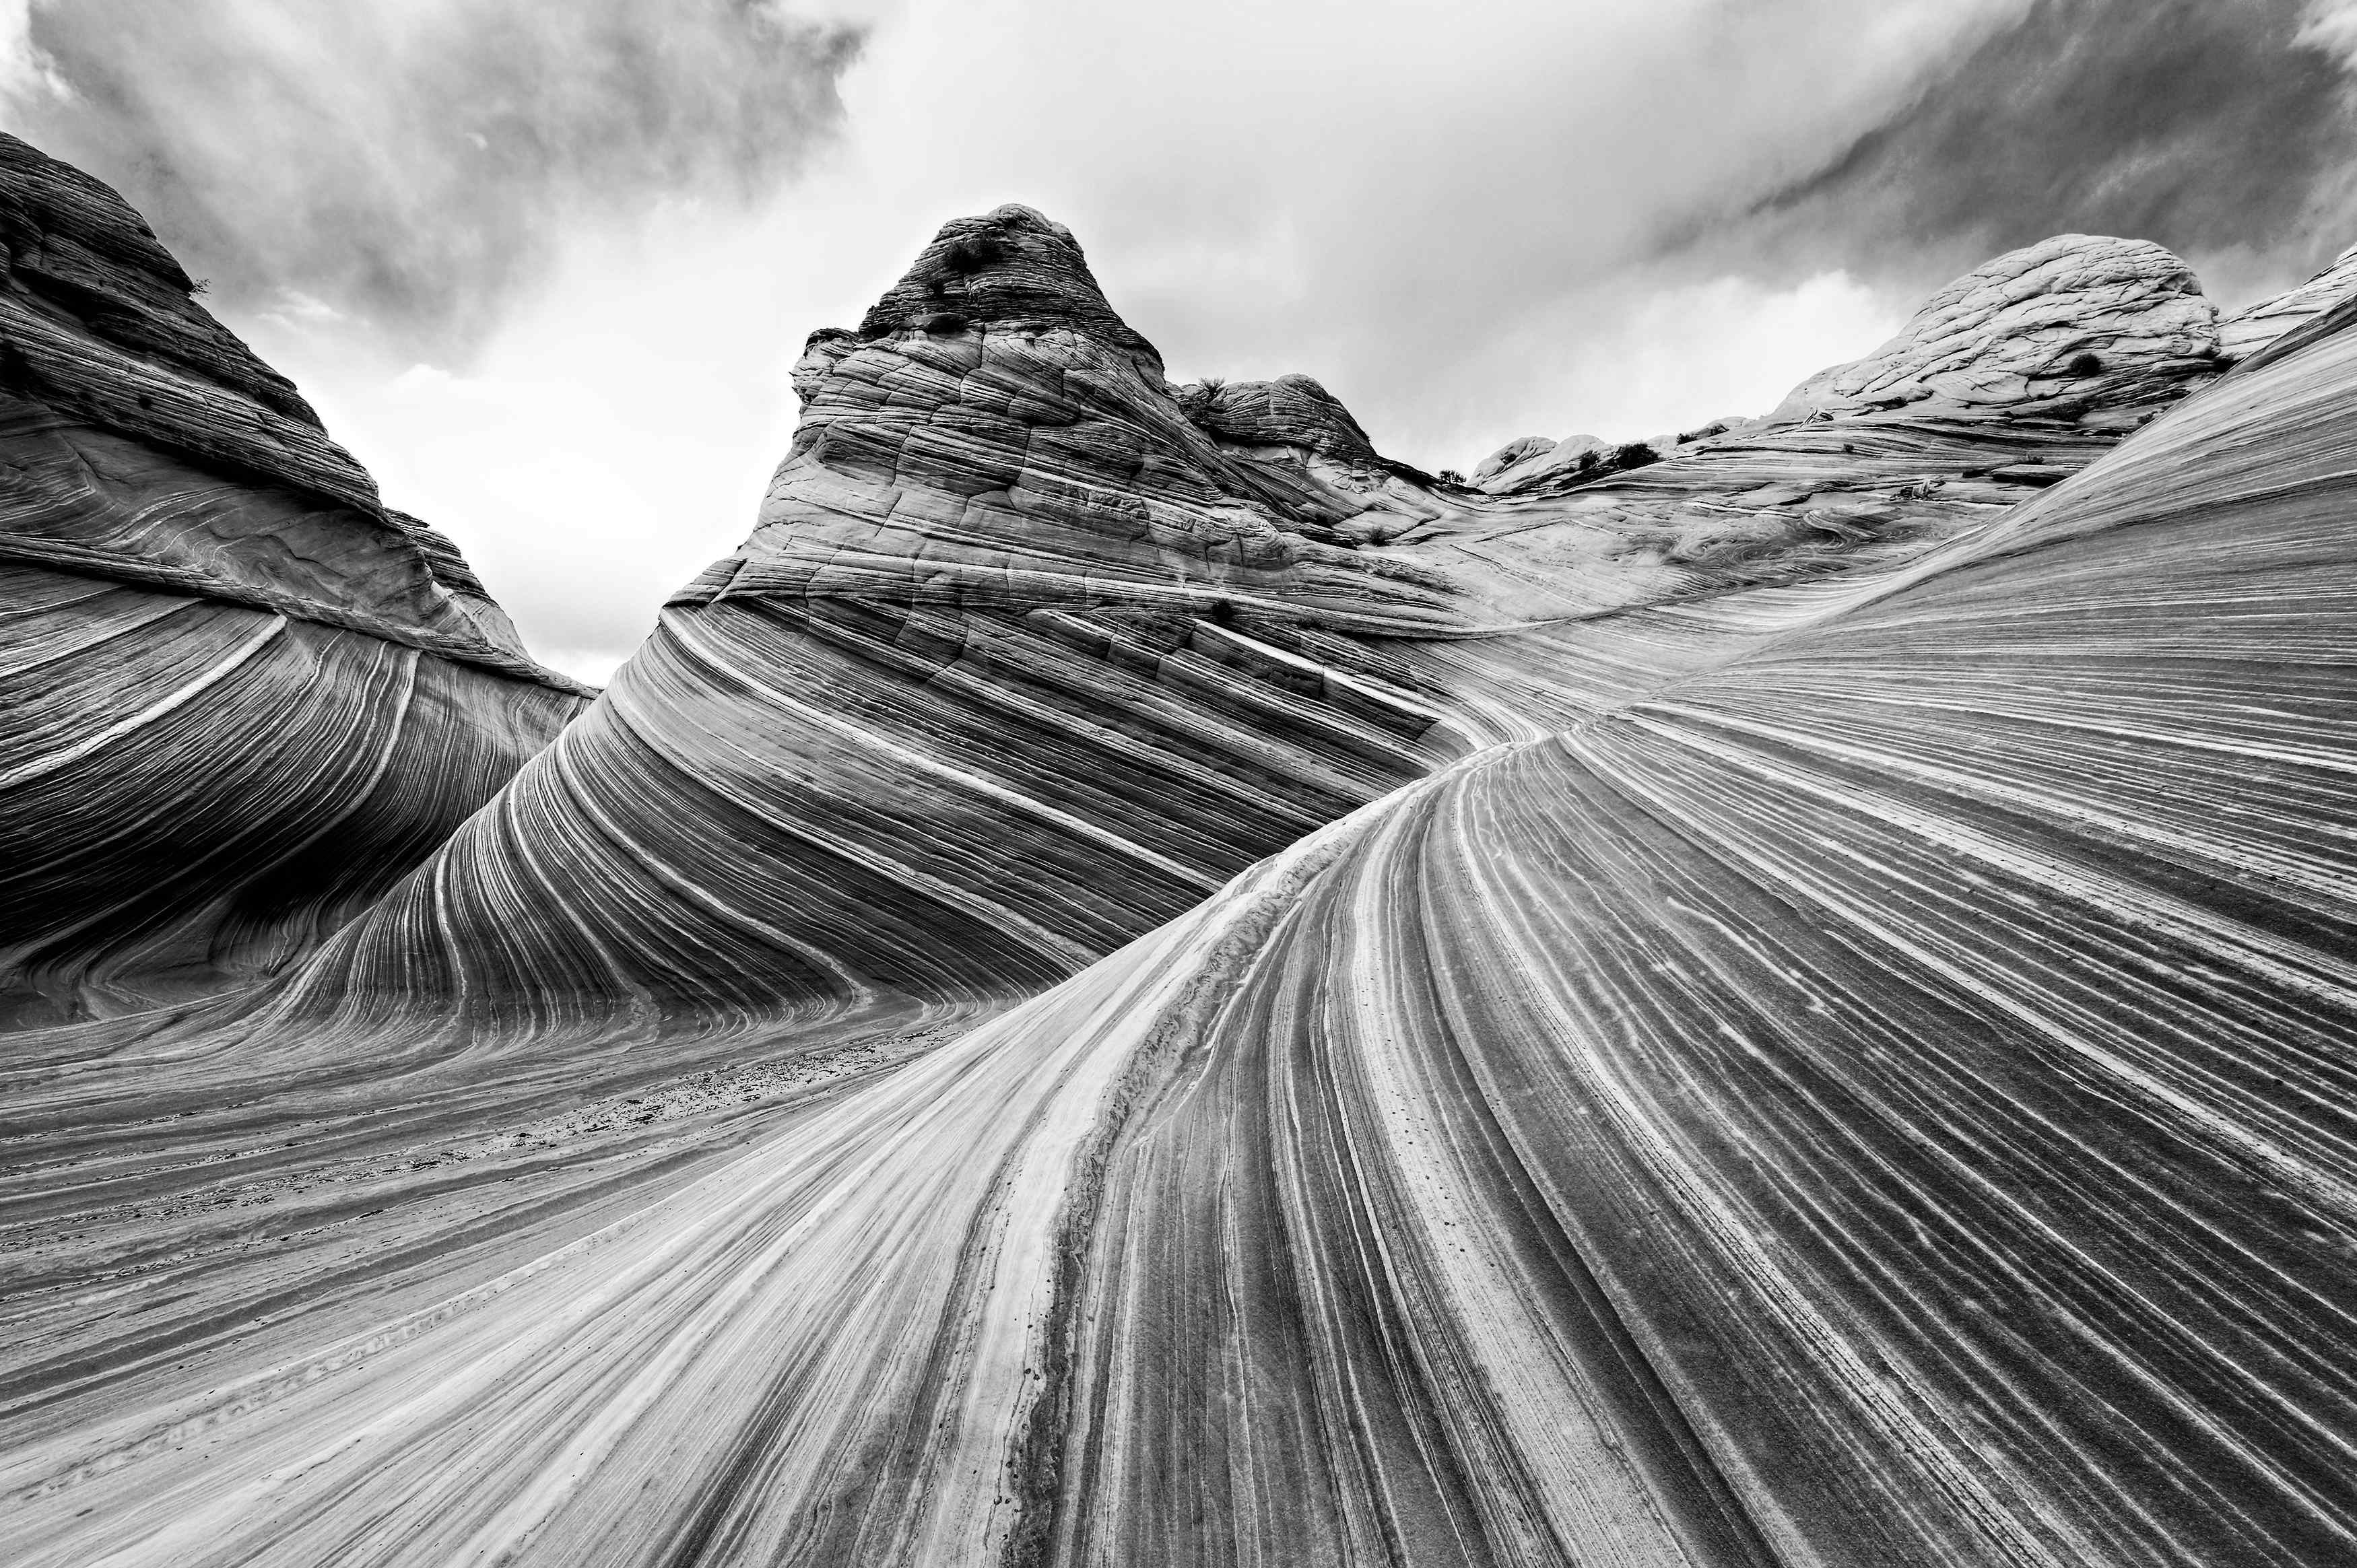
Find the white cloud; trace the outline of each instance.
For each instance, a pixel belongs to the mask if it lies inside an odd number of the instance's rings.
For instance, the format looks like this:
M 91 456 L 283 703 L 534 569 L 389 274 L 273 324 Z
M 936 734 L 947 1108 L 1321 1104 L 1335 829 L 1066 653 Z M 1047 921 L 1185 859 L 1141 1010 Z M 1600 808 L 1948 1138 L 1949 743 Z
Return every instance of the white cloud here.
M 425 519 L 453 537 L 536 651 L 574 671 L 619 660 L 646 634 L 664 596 L 743 538 L 770 471 L 791 433 L 785 340 L 798 329 L 763 304 L 775 260 L 754 236 L 673 232 L 684 250 L 627 240 L 580 249 L 547 286 L 510 319 L 463 375 L 430 364 L 374 361 L 348 332 L 283 323 L 256 328 L 255 348 L 297 380 L 334 433 L 371 468 L 388 502 Z
M 1893 335 L 1915 302 L 1897 300 L 1836 270 L 1781 289 L 1735 275 L 1630 294 L 1620 299 L 1583 298 L 1514 343 L 1501 345 L 1457 373 L 1454 404 L 1464 411 L 1451 438 L 1456 467 L 1465 467 L 1513 435 L 1586 434 L 1627 440 L 1693 427 L 1714 416 L 1765 413 L 1799 382 L 1824 367 L 1864 355 Z M 1534 415 L 1544 423 L 1510 428 L 1512 419 Z M 1497 397 L 1489 389 L 1511 386 L 1511 395 Z
M 795 416 L 785 374 L 809 329 L 853 323 L 945 218 L 1021 199 L 1073 227 L 1117 308 L 1162 349 L 1176 378 L 1311 372 L 1345 400 L 1384 449 L 1427 467 L 1463 467 L 1518 434 L 1644 435 L 1728 413 L 1761 412 L 1813 371 L 1872 349 L 1916 303 L 1920 279 L 1888 298 L 1865 273 L 1782 271 L 1727 249 L 1751 202 L 1811 172 L 1907 107 L 1940 71 L 2025 14 L 2027 0 L 1977 5 L 1849 0 L 1759 8 L 1725 0 L 1522 0 L 1477 5 L 1426 0 L 1198 0 L 1186 6 L 1104 5 L 1098 0 L 883 0 L 824 12 L 873 26 L 860 56 L 836 79 L 845 111 L 837 140 L 749 204 L 694 184 L 629 205 L 553 206 L 543 265 L 468 353 L 421 365 L 350 301 L 319 290 L 231 319 L 303 388 L 398 504 L 451 532 L 535 647 L 587 671 L 634 647 L 669 591 L 741 540 Z M 2345 6 L 2310 8 L 2316 47 L 2343 36 Z
M 2339 60 L 2344 70 L 2357 71 L 2357 0 L 2309 0 L 2302 12 L 2300 29 L 2295 38 L 2298 43 L 2327 53 Z
M 539 658 L 544 664 L 592 685 L 602 686 L 609 683 L 615 672 L 627 659 L 628 653 L 597 649 L 549 648 L 539 651 Z
M 1637 287 L 1626 273 L 1669 222 L 1798 169 L 1885 110 L 1928 59 L 1991 21 L 1933 5 L 1834 5 L 1768 18 L 1697 0 L 1650 7 L 1536 3 L 1468 8 L 1385 0 L 1274 7 L 1235 0 L 1178 7 L 1103 6 L 1082 0 L 917 0 L 873 15 L 879 27 L 840 84 L 847 113 L 841 145 L 760 211 L 676 204 L 634 226 L 586 226 L 565 237 L 563 265 L 508 317 L 461 377 L 374 363 L 348 331 L 257 330 L 257 347 L 296 378 L 398 504 L 449 531 L 533 642 L 589 669 L 634 647 L 666 593 L 741 540 L 794 418 L 784 374 L 810 328 L 854 322 L 944 219 L 1016 199 L 1074 227 L 1115 305 L 1162 348 L 1176 376 L 1316 373 L 1347 400 L 1387 450 L 1428 466 L 1465 466 L 1509 435 L 1592 428 L 1635 434 L 1770 403 L 1813 369 L 1871 346 L 1893 311 L 1837 274 L 1781 291 L 1728 277 Z

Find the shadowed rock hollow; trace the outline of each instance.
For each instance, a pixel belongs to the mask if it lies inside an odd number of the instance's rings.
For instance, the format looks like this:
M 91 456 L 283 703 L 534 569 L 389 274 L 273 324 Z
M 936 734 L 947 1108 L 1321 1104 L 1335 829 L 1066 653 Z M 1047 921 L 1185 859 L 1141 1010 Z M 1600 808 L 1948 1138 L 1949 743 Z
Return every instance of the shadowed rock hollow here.
M 27 1563 L 963 1563 L 2312 1565 L 2357 1552 L 2352 778 L 2357 778 L 2356 310 L 2323 279 L 2224 324 L 2176 260 L 2147 244 L 2069 235 L 1995 261 L 1938 295 L 1889 347 L 1809 381 L 1774 413 L 1582 460 L 1526 442 L 1461 486 L 1389 461 L 1314 380 L 1172 388 L 1058 224 L 1007 207 L 950 224 L 856 329 L 815 333 L 796 375 L 804 417 L 746 544 L 675 596 L 646 647 L 573 722 L 414 527 L 347 496 L 289 556 L 377 562 L 309 588 L 204 541 L 249 518 L 292 536 L 253 467 L 207 480 L 218 524 L 48 574 L 25 667 L 71 671 L 124 572 L 193 559 L 174 593 L 431 660 L 462 737 L 538 692 L 485 805 L 271 978 L 191 1005 L 9 1034 L 0 1477 Z M 59 682 L 58 741 L 202 757 L 240 734 L 200 697 L 163 711 Z M 236 889 L 204 849 L 146 841 L 157 886 Z M 289 800 L 373 798 L 245 746 Z M 66 798 L 96 833 L 129 808 L 89 790 Z M 205 395 L 269 409 L 258 366 Z M 356 725 L 388 704 L 329 671 Z

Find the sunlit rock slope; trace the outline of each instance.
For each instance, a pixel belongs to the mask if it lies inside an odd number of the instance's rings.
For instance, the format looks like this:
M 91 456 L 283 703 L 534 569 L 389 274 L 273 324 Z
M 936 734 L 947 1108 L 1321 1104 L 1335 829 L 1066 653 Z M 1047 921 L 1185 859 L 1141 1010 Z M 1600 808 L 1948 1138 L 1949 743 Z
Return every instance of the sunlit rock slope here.
M 2116 241 L 2065 239 L 1982 268 L 1870 360 L 1816 379 L 1777 413 L 1587 464 L 1463 485 L 1387 461 L 1315 381 L 1171 388 L 1056 224 L 1013 207 L 950 225 L 856 330 L 816 334 L 801 370 L 805 420 L 748 543 L 683 592 L 617 682 L 403 882 L 278 978 L 197 1005 L 12 1035 L 0 1078 L 0 1537 L 26 1564 L 1422 1563 L 2304 1568 L 2357 1556 L 2357 306 L 2290 300 L 2233 349 L 2172 257 Z M 2101 297 L 2100 360 L 2051 387 L 2022 366 L 2061 351 L 2041 287 Z
M 9 137 L 0 139 L 0 1020 L 72 1016 L 252 980 L 299 954 L 413 866 L 558 729 L 584 693 L 528 659 L 509 622 L 446 539 L 379 502 L 368 476 L 326 435 L 303 399 L 194 301 L 191 281 L 112 189 Z

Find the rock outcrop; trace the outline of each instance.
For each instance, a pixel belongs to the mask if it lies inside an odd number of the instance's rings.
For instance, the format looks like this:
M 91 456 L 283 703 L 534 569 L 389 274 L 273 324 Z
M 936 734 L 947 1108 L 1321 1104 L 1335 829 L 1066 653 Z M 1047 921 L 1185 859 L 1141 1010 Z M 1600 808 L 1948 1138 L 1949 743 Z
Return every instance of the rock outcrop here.
M 1864 359 L 1821 372 L 1794 390 L 1767 418 L 1770 424 L 1891 409 L 1996 411 L 2016 418 L 2056 417 L 2111 424 L 2165 406 L 2222 367 L 2218 314 L 2182 260 L 2151 242 L 2063 234 L 1998 257 L 1934 295 L 1891 340 Z
M 278 969 L 406 873 L 556 731 L 587 693 L 530 661 L 509 622 L 446 539 L 380 503 L 367 474 L 326 435 L 307 404 L 195 301 L 190 279 L 112 189 L 13 139 L 0 137 L 0 834 L 11 847 L 0 890 L 0 1017 L 57 1017 L 203 992 Z
M 966 1000 L 1044 987 L 1195 904 L 1259 857 L 1480 746 L 1555 728 L 1725 652 L 1677 605 L 1883 566 L 1973 528 L 2091 461 L 2171 395 L 2215 371 L 2213 313 L 2176 261 L 2154 247 L 2071 238 L 2000 259 L 1942 293 L 1889 349 L 1813 380 L 1777 419 L 1609 451 L 1568 484 L 1539 471 L 1483 494 L 1382 459 L 1343 405 L 1309 378 L 1173 389 L 1152 346 L 1119 319 L 1067 231 L 1027 208 L 951 222 L 856 329 L 815 332 L 795 377 L 805 415 L 747 544 L 682 591 L 608 695 L 415 877 L 350 928 L 278 1003 L 368 1025 L 426 1007 L 514 1026 L 765 1013 L 880 994 Z M 1991 389 L 2094 341 L 2113 368 L 2080 379 L 2081 402 L 1996 400 Z M 1646 655 L 1597 654 L 1598 636 L 1648 642 Z
M 27 1564 L 975 1563 L 2308 1566 L 2357 1545 L 2355 968 L 2356 629 L 2357 306 L 2320 309 L 2220 376 L 2214 313 L 2147 248 L 2076 241 L 1943 299 L 1920 345 L 1815 379 L 1802 415 L 1668 442 L 1645 464 L 1475 489 L 1387 463 L 1315 381 L 1174 390 L 1057 224 L 1016 207 L 951 223 L 857 328 L 814 334 L 797 376 L 805 417 L 746 544 L 681 593 L 616 682 L 400 884 L 274 981 L 197 1006 L 11 1036 L 0 1476 Z M 2105 367 L 2049 386 L 2064 332 L 2031 278 L 2106 303 Z
M 1941 290 L 1875 353 L 1810 377 L 1765 416 L 1729 419 L 1616 447 L 1583 435 L 1549 446 L 1536 436 L 1508 444 L 1475 469 L 1481 490 L 1517 512 L 1585 516 L 1625 539 L 1620 568 L 1650 560 L 1703 593 L 1859 569 L 1979 525 L 2074 472 L 2232 363 L 2217 313 L 2181 259 L 2148 242 L 2067 234 L 2000 256 Z M 2310 306 L 2286 297 L 2281 321 L 2303 320 Z M 2240 332 L 2247 349 L 2261 329 L 2255 314 Z M 2306 299 L 2330 295 L 2321 277 Z
M 1559 472 L 1569 472 L 1593 466 L 1598 456 L 1610 449 L 1611 445 L 1593 435 L 1578 435 L 1560 439 L 1531 435 L 1512 440 L 1477 464 L 1469 475 L 1472 482 L 1480 488 L 1503 489 L 1517 483 L 1533 481 Z
M 938 998 L 1045 986 L 1195 904 L 1251 863 L 1468 748 L 1405 666 L 1362 633 L 1456 635 L 1466 617 L 1446 575 L 1410 556 L 1357 546 L 1440 511 L 1412 481 L 1342 471 L 1366 460 L 1347 413 L 1310 383 L 1286 382 L 1207 429 L 1160 375 L 1158 357 L 1105 303 L 1069 233 L 1032 211 L 1011 208 L 950 224 L 857 330 L 816 333 L 797 374 L 804 417 L 746 545 L 674 596 L 653 637 L 592 710 L 414 881 L 344 937 L 302 993 L 367 1012 L 408 1010 L 427 996 L 534 1015 L 791 1006 L 886 990 Z M 519 875 L 552 918 L 519 924 L 509 914 Z

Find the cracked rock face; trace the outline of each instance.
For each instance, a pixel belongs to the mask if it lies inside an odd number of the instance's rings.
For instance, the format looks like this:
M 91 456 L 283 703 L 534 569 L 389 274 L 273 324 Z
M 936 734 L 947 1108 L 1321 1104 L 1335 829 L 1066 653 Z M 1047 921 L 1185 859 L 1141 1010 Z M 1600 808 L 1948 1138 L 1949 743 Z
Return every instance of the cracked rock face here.
M 239 766 L 339 755 L 282 715 L 426 711 L 443 726 L 365 775 L 251 773 L 363 826 L 425 757 L 488 800 L 403 880 L 270 979 L 197 1004 L 10 1035 L 0 1477 L 25 1563 L 1602 1563 L 1686 1568 L 2309 1568 L 2357 1541 L 2355 972 L 2356 518 L 2357 309 L 2322 283 L 2228 331 L 2165 252 L 2072 236 L 2000 259 L 1937 297 L 1891 347 L 1812 380 L 1784 410 L 1553 465 L 1536 438 L 1457 486 L 1396 464 L 1309 378 L 1174 389 L 1059 224 L 1012 207 L 949 224 L 857 328 L 813 333 L 795 376 L 804 418 L 745 544 L 680 592 L 613 686 L 529 760 L 572 698 L 462 650 L 460 564 L 393 513 L 371 534 L 444 591 L 305 588 L 301 553 L 117 540 L 114 555 L 185 562 L 215 597 L 43 565 L 38 612 L 0 621 L 64 763 L 133 739 L 184 772 L 249 714 Z M 218 487 L 211 538 L 282 527 L 251 476 Z M 156 670 L 157 697 L 119 698 L 89 650 L 120 643 Z M 309 683 L 235 687 L 296 639 Z M 190 888 L 226 886 L 201 836 L 173 865 Z M 97 864 L 122 804 L 79 787 Z M 223 671 L 205 617 L 253 647 Z M 112 430 L 44 409 L 86 451 Z
M 382 507 L 368 475 L 328 438 L 307 403 L 197 304 L 187 275 L 112 189 L 9 137 L 0 136 L 0 824 L 13 864 L 0 885 L 0 1016 L 36 1018 L 113 1010 L 253 979 L 298 956 L 416 864 L 581 704 L 581 688 L 535 665 L 454 546 L 418 521 Z
M 1890 341 L 1862 360 L 1828 370 L 1804 382 L 1768 416 L 1771 423 L 1910 405 L 2003 411 L 2021 417 L 2165 404 L 2221 367 L 2218 314 L 2182 260 L 2150 242 L 2063 234 L 1996 258 L 1933 295 Z

